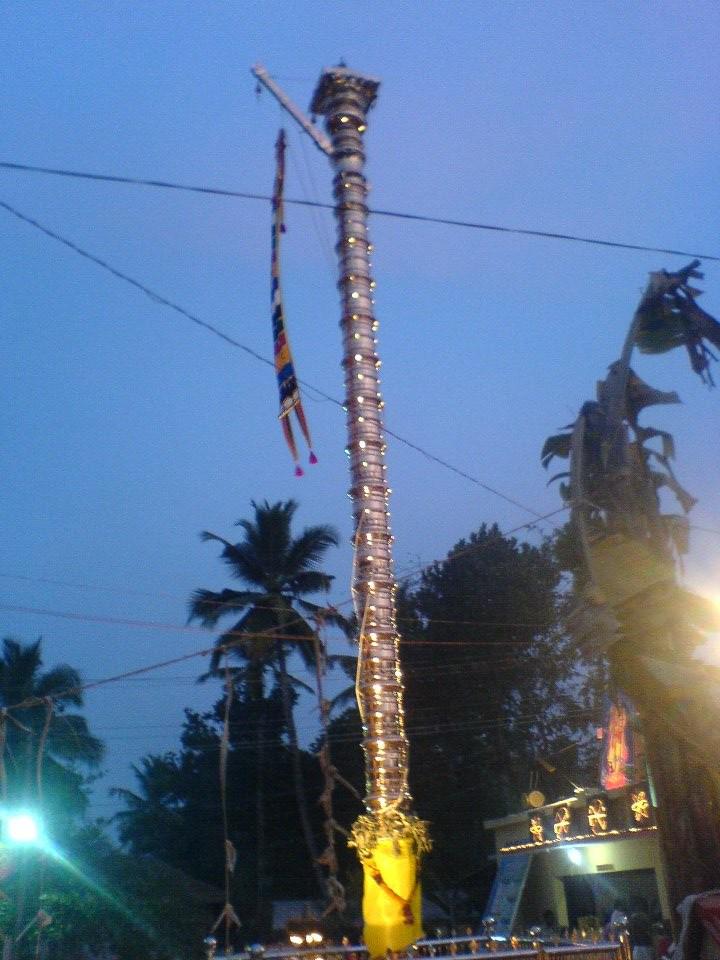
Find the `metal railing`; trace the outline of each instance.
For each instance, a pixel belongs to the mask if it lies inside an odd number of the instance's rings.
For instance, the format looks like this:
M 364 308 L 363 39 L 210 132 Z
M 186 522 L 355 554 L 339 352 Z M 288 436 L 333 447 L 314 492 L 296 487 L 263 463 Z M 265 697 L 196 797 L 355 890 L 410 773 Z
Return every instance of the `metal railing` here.
M 579 942 L 563 941 L 558 938 L 548 940 L 514 937 L 489 937 L 466 934 L 462 936 L 420 940 L 404 951 L 394 952 L 391 960 L 414 960 L 431 956 L 437 960 L 475 960 L 480 956 L 497 960 L 589 960 L 632 960 L 626 936 L 617 942 L 583 940 Z M 311 948 L 277 948 L 254 945 L 246 950 L 229 955 L 222 960 L 366 960 L 368 952 L 364 945 L 336 944 L 323 943 Z M 212 960 L 215 952 L 208 949 L 208 960 Z

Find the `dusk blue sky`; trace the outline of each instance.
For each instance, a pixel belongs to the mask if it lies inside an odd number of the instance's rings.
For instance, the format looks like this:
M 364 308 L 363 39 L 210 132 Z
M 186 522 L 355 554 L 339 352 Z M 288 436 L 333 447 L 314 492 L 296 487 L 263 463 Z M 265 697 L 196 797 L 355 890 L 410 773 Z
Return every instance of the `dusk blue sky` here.
M 3 160 L 270 192 L 274 141 L 282 121 L 290 136 L 287 194 L 330 200 L 330 165 L 266 94 L 257 99 L 249 67 L 260 59 L 304 109 L 322 68 L 340 60 L 383 81 L 367 135 L 372 206 L 720 254 L 717 2 L 339 2 L 11 2 L 2 5 Z M 229 536 L 254 499 L 299 499 L 299 525 L 329 521 L 341 531 L 343 546 L 329 558 L 338 602 L 348 598 L 351 557 L 343 413 L 306 391 L 306 408 L 320 463 L 297 480 L 276 420 L 277 398 L 272 371 L 152 301 L 0 210 L 0 272 L 2 280 L 3 476 L 0 598 L 5 604 L 61 611 L 92 619 L 71 619 L 0 610 L 3 632 L 29 640 L 42 634 L 47 663 L 70 661 L 89 680 L 201 648 L 213 639 L 205 630 L 183 628 L 190 591 L 228 584 L 215 547 L 197 538 L 203 528 Z M 376 218 L 371 222 L 388 427 L 542 514 L 559 505 L 538 462 L 543 438 L 571 420 L 617 353 L 649 270 L 684 266 L 682 258 Z M 0 171 L 0 197 L 265 355 L 271 355 L 269 299 L 269 210 L 267 204 Z M 720 576 L 720 392 L 704 389 L 681 354 L 637 360 L 636 370 L 655 386 L 679 390 L 685 405 L 651 410 L 648 421 L 676 434 L 679 477 L 698 498 L 687 581 L 712 593 Z M 485 520 L 510 530 L 532 516 L 392 440 L 388 451 L 398 571 L 442 555 Z M 218 687 L 194 685 L 205 664 L 198 660 L 87 694 L 91 726 L 108 742 L 107 775 L 96 788 L 96 813 L 110 813 L 109 785 L 131 785 L 129 764 L 145 753 L 175 746 L 185 704 L 203 708 L 218 696 Z M 289 207 L 283 269 L 287 318 L 299 376 L 342 398 L 332 214 Z M 720 264 L 707 261 L 703 307 L 720 315 Z M 169 624 L 163 629 L 93 622 L 104 617 Z M 302 722 L 306 739 L 315 729 L 310 709 Z

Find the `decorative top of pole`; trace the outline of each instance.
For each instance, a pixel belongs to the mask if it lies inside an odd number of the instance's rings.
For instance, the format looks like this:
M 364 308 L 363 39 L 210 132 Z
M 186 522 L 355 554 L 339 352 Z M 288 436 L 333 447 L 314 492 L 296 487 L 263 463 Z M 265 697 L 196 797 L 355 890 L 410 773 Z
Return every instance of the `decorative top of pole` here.
M 326 113 L 331 102 L 339 92 L 351 91 L 362 98 L 364 110 L 369 110 L 376 98 L 380 80 L 359 73 L 343 66 L 339 66 L 324 69 L 313 96 L 310 109 L 313 114 L 322 115 Z

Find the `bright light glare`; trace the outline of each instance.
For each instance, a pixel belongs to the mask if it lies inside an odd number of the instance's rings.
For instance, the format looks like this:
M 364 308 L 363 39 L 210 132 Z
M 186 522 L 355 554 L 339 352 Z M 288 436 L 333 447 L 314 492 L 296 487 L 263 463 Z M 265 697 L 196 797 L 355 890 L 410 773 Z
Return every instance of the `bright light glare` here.
M 566 850 L 568 858 L 573 864 L 578 865 L 582 864 L 582 854 L 578 849 L 574 848 L 570 848 Z
M 39 826 L 37 821 L 32 815 L 25 813 L 9 815 L 6 822 L 6 830 L 8 842 L 22 844 L 29 844 L 36 843 L 39 838 Z

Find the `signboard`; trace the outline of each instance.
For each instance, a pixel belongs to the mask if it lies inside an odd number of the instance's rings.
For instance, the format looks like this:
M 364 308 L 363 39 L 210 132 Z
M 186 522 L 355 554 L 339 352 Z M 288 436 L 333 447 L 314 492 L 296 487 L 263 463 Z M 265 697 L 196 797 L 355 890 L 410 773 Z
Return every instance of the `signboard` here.
M 498 868 L 484 916 L 492 916 L 496 921 L 494 931 L 496 935 L 509 937 L 517 914 L 518 908 L 529 870 L 532 855 L 531 851 L 498 858 Z

